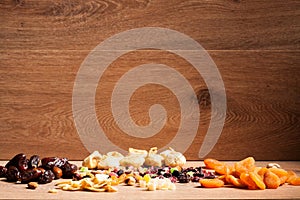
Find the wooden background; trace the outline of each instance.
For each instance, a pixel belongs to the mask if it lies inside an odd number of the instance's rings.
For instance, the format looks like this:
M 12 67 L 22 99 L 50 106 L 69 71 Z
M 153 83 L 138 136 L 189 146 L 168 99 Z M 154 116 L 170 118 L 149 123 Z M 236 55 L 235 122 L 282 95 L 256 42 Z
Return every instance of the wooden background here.
M 76 74 L 82 62 L 92 49 L 107 38 L 117 33 L 138 27 L 161 27 L 173 29 L 184 33 L 199 42 L 209 53 L 215 62 L 222 76 L 226 90 L 227 100 L 227 114 L 224 128 L 218 143 L 208 156 L 225 160 L 238 160 L 250 155 L 259 160 L 300 160 L 300 125 L 299 121 L 300 109 L 299 99 L 300 95 L 300 0 L 174 0 L 170 1 L 156 0 L 123 0 L 119 1 L 105 0 L 38 0 L 0 0 L 0 159 L 8 159 L 17 153 L 36 154 L 43 156 L 63 156 L 72 159 L 83 159 L 88 153 L 81 142 L 77 133 L 72 114 L 72 92 Z M 195 160 L 209 124 L 211 108 L 209 95 L 206 85 L 199 75 L 187 70 L 188 63 L 165 52 L 155 50 L 147 52 L 148 58 L 144 58 L 145 52 L 137 51 L 116 61 L 100 82 L 97 91 L 96 99 L 97 117 L 110 139 L 121 147 L 149 148 L 152 144 L 150 140 L 135 142 L 117 137 L 120 133 L 105 105 L 111 94 L 106 94 L 114 80 L 125 70 L 137 64 L 151 61 L 162 62 L 182 71 L 198 95 L 201 117 L 198 133 L 193 143 L 185 153 L 188 159 Z M 150 85 L 139 90 L 130 105 L 133 117 L 142 125 L 148 123 L 148 104 L 161 102 L 170 113 L 170 124 L 163 131 L 172 135 L 179 122 L 178 107 L 173 106 L 174 100 L 166 89 Z M 161 137 L 154 144 L 160 147 L 170 139 Z

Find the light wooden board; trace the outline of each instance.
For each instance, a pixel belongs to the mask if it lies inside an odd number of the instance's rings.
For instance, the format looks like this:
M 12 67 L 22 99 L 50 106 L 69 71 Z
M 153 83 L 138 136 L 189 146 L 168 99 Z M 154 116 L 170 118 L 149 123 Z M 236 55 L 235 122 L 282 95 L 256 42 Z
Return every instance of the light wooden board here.
M 0 188 L 1 194 L 0 199 L 74 199 L 101 199 L 105 198 L 112 199 L 182 199 L 300 199 L 300 191 L 299 186 L 284 185 L 277 189 L 255 190 L 240 189 L 228 187 L 211 189 L 207 189 L 199 187 L 199 183 L 180 184 L 176 184 L 176 190 L 172 191 L 146 191 L 143 189 L 133 186 L 127 186 L 121 185 L 117 186 L 119 192 L 113 193 L 102 193 L 78 191 L 74 192 L 64 191 L 58 190 L 57 194 L 49 194 L 47 190 L 55 188 L 54 184 L 60 180 L 56 180 L 49 184 L 41 185 L 35 190 L 26 189 L 26 184 L 17 184 L 0 181 Z M 278 162 L 285 170 L 295 170 L 299 176 L 300 172 L 300 162 Z M 185 166 L 203 166 L 203 162 L 190 162 Z M 256 166 L 264 166 L 269 162 L 257 162 Z M 73 162 L 80 166 L 81 162 Z M 2 161 L 0 165 L 6 163 Z
M 299 117 L 300 112 L 299 97 L 299 74 L 300 2 L 291 0 L 265 1 L 235 1 L 231 0 L 187 1 L 54 1 L 43 0 L 38 2 L 29 0 L 15 1 L 0 1 L 0 159 L 9 159 L 16 153 L 23 152 L 29 155 L 34 154 L 49 156 L 55 155 L 72 159 L 81 159 L 89 154 L 80 140 L 75 127 L 72 110 L 72 92 L 77 72 L 82 62 L 94 47 L 107 38 L 119 32 L 139 27 L 163 27 L 173 29 L 189 35 L 207 49 L 219 69 L 225 85 L 227 100 L 227 112 L 223 132 L 217 144 L 208 156 L 228 160 L 238 160 L 250 155 L 259 160 L 300 160 Z M 211 112 L 209 93 L 202 77 L 183 59 L 169 53 L 156 50 L 131 52 L 116 61 L 105 73 L 97 88 L 96 103 L 96 112 L 99 123 L 105 131 L 108 138 L 122 148 L 134 147 L 139 148 L 162 147 L 175 135 L 180 119 L 176 98 L 166 89 L 156 85 L 140 88 L 130 103 L 131 115 L 139 125 L 149 124 L 148 107 L 154 103 L 162 103 L 170 115 L 164 129 L 153 138 L 146 140 L 129 137 L 117 128 L 109 108 L 112 89 L 116 80 L 134 66 L 143 63 L 151 62 L 164 63 L 179 71 L 191 84 L 199 99 L 200 119 L 197 135 L 185 154 L 189 160 L 199 159 L 198 152 L 208 128 Z M 98 148 L 101 152 L 101 140 Z

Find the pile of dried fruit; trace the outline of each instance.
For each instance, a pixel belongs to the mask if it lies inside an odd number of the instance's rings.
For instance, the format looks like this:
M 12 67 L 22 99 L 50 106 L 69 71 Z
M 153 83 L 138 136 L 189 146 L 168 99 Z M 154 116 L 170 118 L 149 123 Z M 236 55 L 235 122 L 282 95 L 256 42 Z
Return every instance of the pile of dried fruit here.
M 21 153 L 14 156 L 4 167 L 0 165 L 0 177 L 5 177 L 8 182 L 14 182 L 29 183 L 28 187 L 33 189 L 37 187 L 37 183 L 43 184 L 52 182 L 52 180 L 62 178 L 60 177 L 67 178 L 72 178 L 74 174 L 77 170 L 77 166 L 73 164 L 69 163 L 68 158 L 49 157 L 43 158 L 41 161 L 38 155 L 34 155 L 27 159 L 25 154 Z M 31 183 L 29 182 L 38 182 L 36 183 Z
M 254 157 L 249 157 L 236 163 L 231 166 L 223 162 L 209 158 L 204 160 L 205 167 L 194 167 L 182 168 L 186 162 L 185 156 L 171 148 L 159 154 L 157 152 L 157 148 L 153 147 L 148 151 L 130 148 L 128 155 L 124 156 L 117 152 L 109 152 L 105 156 L 96 151 L 83 160 L 82 166 L 78 170 L 76 165 L 69 163 L 68 158 L 48 157 L 40 160 L 39 156 L 33 155 L 28 160 L 24 154 L 18 154 L 11 159 L 4 167 L 0 165 L 0 177 L 4 177 L 10 182 L 15 182 L 28 183 L 28 188 L 35 189 L 39 184 L 50 183 L 53 179 L 66 178 L 73 180 L 66 180 L 56 183 L 57 187 L 63 190 L 70 191 L 116 192 L 118 190 L 113 186 L 122 185 L 137 186 L 151 191 L 160 190 L 176 190 L 176 183 L 180 183 L 199 182 L 202 187 L 213 188 L 222 187 L 225 185 L 232 185 L 239 188 L 258 189 L 275 189 L 286 183 L 293 185 L 300 185 L 300 179 L 295 172 L 282 169 L 278 164 L 270 164 L 266 167 L 256 167 Z M 51 192 L 58 192 L 54 188 Z
M 254 190 L 257 189 L 275 189 L 282 185 L 286 183 L 293 185 L 300 185 L 300 177 L 297 177 L 296 173 L 292 171 L 287 171 L 277 167 L 281 167 L 278 165 L 268 165 L 269 168 L 265 167 L 258 167 L 255 165 L 255 161 L 253 157 L 249 157 L 235 163 L 232 167 L 224 163 L 214 159 L 205 159 L 204 162 L 207 168 L 215 170 L 220 176 L 214 179 L 203 179 L 199 181 L 202 187 L 212 188 L 221 187 L 225 185 L 225 184 L 229 184 L 239 188 L 246 188 Z

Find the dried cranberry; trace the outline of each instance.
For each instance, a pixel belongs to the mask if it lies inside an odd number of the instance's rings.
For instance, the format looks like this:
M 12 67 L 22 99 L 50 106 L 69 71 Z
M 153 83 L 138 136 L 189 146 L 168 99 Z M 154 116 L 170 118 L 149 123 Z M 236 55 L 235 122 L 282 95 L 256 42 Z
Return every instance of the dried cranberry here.
M 2 177 L 6 177 L 7 169 L 6 167 L 2 166 L 0 166 L 0 179 Z
M 9 166 L 9 169 L 8 167 L 6 175 L 7 181 L 11 182 L 15 182 L 19 180 L 20 176 L 20 172 L 17 167 L 13 166 Z
M 29 168 L 37 168 L 39 166 L 40 158 L 38 155 L 34 155 L 30 157 L 28 165 Z

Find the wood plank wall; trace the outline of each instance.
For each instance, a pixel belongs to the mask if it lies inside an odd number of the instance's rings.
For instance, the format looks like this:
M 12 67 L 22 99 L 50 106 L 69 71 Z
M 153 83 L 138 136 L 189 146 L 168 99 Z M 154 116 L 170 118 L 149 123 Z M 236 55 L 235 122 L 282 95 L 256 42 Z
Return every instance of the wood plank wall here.
M 43 156 L 63 156 L 72 159 L 83 159 L 88 153 L 77 133 L 72 113 L 72 91 L 77 72 L 81 64 L 92 49 L 107 38 L 123 31 L 143 27 L 160 27 L 172 29 L 186 34 L 202 45 L 208 52 L 216 64 L 223 78 L 227 99 L 227 111 L 225 123 L 222 133 L 216 145 L 207 156 L 225 160 L 238 160 L 250 155 L 259 160 L 300 160 L 300 125 L 299 121 L 300 111 L 300 0 L 294 0 L 153 0 L 123 0 L 119 1 L 105 0 L 0 0 L 0 159 L 8 159 L 16 153 L 23 152 L 29 155 L 36 154 Z M 125 149 L 129 147 L 148 148 L 155 145 L 162 148 L 170 139 L 161 134 L 154 140 L 133 140 L 123 135 L 117 128 L 106 103 L 111 94 L 106 94 L 114 84 L 113 80 L 120 76 L 133 66 L 142 62 L 152 61 L 165 63 L 184 73 L 195 91 L 199 95 L 201 118 L 197 134 L 192 144 L 185 153 L 186 157 L 191 160 L 199 159 L 198 152 L 207 130 L 211 114 L 210 99 L 204 81 L 191 70 L 186 70 L 189 64 L 170 54 L 157 50 L 153 50 L 146 53 L 137 51 L 119 59 L 103 77 L 97 89 L 96 102 L 97 119 L 110 139 L 119 146 Z M 167 89 L 151 86 L 139 89 L 140 95 L 136 95 L 131 103 L 132 117 L 141 124 L 149 123 L 148 111 L 149 105 L 162 101 L 166 109 L 171 109 L 169 119 L 173 120 L 163 131 L 171 137 L 179 123 L 178 108 L 174 99 L 168 100 L 170 95 Z

